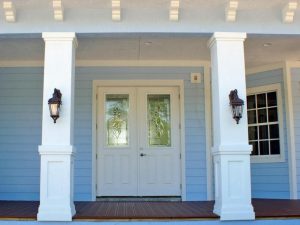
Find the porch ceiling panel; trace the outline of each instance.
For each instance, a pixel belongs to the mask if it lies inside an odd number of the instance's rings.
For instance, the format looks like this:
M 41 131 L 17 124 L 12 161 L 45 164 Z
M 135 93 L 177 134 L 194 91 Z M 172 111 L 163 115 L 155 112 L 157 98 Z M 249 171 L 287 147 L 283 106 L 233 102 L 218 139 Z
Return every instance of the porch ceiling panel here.
M 124 60 L 129 61 L 166 60 L 179 60 L 210 61 L 210 53 L 207 47 L 207 42 L 210 37 L 206 35 L 202 36 L 157 36 L 153 35 L 133 36 L 119 36 L 113 35 L 102 37 L 83 37 L 79 36 L 79 45 L 76 55 L 76 59 L 80 61 L 103 61 L 107 60 L 112 61 L 120 61 Z M 285 36 L 281 35 L 255 36 L 251 35 L 246 39 L 245 46 L 245 51 L 246 67 L 249 68 L 273 63 L 277 63 L 285 60 L 300 61 L 300 36 Z M 44 54 L 44 44 L 42 38 L 0 38 L 0 63 L 11 61 L 39 61 L 42 65 Z
M 121 0 L 121 13 L 122 17 L 120 22 L 114 22 L 111 18 L 111 0 L 63 0 L 64 12 L 64 21 L 55 21 L 53 17 L 53 9 L 51 0 L 13 0 L 16 11 L 16 22 L 12 23 L 6 22 L 4 18 L 4 11 L 0 9 L 0 33 L 40 33 L 44 31 L 73 31 L 79 33 L 184 33 L 211 33 L 215 31 L 245 31 L 249 33 L 264 34 L 300 34 L 299 23 L 300 25 L 300 7 L 296 8 L 294 23 L 287 24 L 282 21 L 282 11 L 288 1 L 280 0 L 240 0 L 237 12 L 236 22 L 227 22 L 225 16 L 225 9 L 229 0 L 188 0 L 180 1 L 179 14 L 179 22 L 174 22 L 169 20 L 169 16 L 170 0 L 150 0 L 146 1 L 136 0 Z

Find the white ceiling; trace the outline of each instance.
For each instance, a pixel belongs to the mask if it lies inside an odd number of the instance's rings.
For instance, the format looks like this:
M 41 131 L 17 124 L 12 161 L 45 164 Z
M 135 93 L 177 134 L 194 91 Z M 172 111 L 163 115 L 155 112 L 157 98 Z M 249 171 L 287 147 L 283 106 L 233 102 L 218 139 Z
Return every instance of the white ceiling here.
M 76 55 L 76 60 L 210 60 L 210 54 L 206 44 L 210 36 L 157 36 L 152 35 L 146 36 L 142 36 L 116 37 L 112 36 L 100 37 L 81 37 L 78 39 L 79 45 Z M 253 67 L 289 60 L 295 61 L 300 60 L 300 36 L 250 36 L 245 43 L 245 51 L 246 67 Z M 0 61 L 43 61 L 44 45 L 42 38 L 2 38 L 0 40 Z M 270 42 L 271 46 L 264 47 L 263 45 Z

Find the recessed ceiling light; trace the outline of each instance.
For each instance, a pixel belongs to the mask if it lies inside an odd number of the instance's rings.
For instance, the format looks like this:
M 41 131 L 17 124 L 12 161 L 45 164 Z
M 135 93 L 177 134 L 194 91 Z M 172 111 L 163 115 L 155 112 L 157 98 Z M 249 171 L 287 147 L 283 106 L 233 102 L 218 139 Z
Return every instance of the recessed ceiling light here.
M 152 45 L 152 42 L 151 41 L 147 41 L 143 43 L 145 44 L 144 45 L 148 46 Z
M 272 43 L 264 43 L 263 45 L 264 47 L 268 47 L 272 46 Z

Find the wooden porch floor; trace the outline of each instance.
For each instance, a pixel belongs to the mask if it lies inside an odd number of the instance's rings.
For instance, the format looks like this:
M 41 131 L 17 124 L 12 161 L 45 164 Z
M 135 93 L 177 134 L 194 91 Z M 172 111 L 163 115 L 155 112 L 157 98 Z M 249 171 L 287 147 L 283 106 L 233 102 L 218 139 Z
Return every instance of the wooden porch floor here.
M 144 220 L 160 220 L 193 219 L 218 219 L 217 215 L 213 214 L 213 201 L 199 201 L 197 202 L 76 202 L 75 204 L 77 212 L 73 219 L 80 220 Z M 300 200 L 282 200 L 260 199 L 253 199 L 253 204 L 257 218 L 300 217 Z M 21 219 L 36 220 L 39 202 L 33 201 L 0 201 L 0 219 Z

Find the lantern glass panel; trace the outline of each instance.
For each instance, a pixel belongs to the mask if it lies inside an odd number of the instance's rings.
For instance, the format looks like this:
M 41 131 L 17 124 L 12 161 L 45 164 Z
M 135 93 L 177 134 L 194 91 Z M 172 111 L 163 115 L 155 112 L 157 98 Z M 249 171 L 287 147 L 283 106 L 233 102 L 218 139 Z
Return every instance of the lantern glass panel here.
M 51 103 L 53 104 L 49 104 L 49 107 L 51 116 L 58 116 L 59 112 L 59 104 L 55 103 Z

